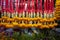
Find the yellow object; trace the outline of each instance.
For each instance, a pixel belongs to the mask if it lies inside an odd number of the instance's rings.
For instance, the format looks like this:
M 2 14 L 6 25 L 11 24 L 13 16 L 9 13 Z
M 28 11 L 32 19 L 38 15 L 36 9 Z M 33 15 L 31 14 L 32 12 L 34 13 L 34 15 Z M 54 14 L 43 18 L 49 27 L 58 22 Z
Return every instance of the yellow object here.
M 11 22 L 9 21 L 13 22 L 15 20 L 13 18 L 9 18 L 8 17 L 7 22 Z
M 12 25 L 17 26 L 19 24 L 16 22 L 12 22 Z
M 4 27 L 9 28 L 13 28 L 14 27 L 13 24 L 6 24 L 6 26 Z
M 56 0 L 56 12 L 55 13 L 57 20 L 60 20 L 60 0 Z
M 6 26 L 8 23 L 0 23 L 2 26 Z
M 5 19 L 9 17 L 4 16 L 1 18 Z

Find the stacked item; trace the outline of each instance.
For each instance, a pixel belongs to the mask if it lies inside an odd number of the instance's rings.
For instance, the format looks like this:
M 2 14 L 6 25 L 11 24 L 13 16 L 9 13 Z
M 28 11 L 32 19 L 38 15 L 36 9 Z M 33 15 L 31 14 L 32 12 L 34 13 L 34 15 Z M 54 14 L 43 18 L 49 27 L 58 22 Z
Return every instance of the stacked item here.
M 25 28 L 34 28 L 32 27 L 38 28 L 42 28 L 40 29 L 47 28 L 54 28 L 54 26 L 57 26 L 57 23 L 55 23 L 56 17 L 54 15 L 54 11 L 55 13 L 54 8 L 54 0 L 43 0 L 45 1 L 41 0 L 1 0 L 0 3 L 1 8 L 0 6 L 1 12 L 0 25 L 1 26 L 3 26 L 7 28 L 12 28 L 16 27 Z
M 57 20 L 60 20 L 60 0 L 56 0 L 56 10 L 55 15 L 57 18 Z

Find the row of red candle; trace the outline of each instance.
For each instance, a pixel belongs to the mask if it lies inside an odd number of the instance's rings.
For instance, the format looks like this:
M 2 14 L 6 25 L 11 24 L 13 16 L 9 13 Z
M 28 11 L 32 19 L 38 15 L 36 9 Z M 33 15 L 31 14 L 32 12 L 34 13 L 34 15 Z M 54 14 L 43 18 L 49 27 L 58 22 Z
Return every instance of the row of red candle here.
M 54 0 L 44 0 L 47 1 L 43 3 L 46 4 L 44 6 L 44 10 L 48 12 L 53 12 L 54 10 Z
M 42 4 L 42 0 L 40 0 L 40 3 L 38 0 L 36 0 L 36 2 L 35 4 L 35 0 L 30 0 L 32 1 L 28 0 L 27 1 L 25 0 L 1 0 L 0 3 L 1 1 L 0 5 L 2 8 L 2 10 L 0 11 L 11 12 L 12 13 L 16 11 L 20 13 L 21 12 L 25 11 L 32 12 L 38 12 L 42 13 L 43 11 L 44 10 L 44 13 L 49 13 L 49 14 L 53 12 L 54 10 L 54 0 L 44 0 L 44 9 L 42 7 L 43 7 Z M 34 8 L 36 7 L 37 9 Z M 39 4 L 37 3 L 39 2 Z M 34 5 L 36 4 L 36 6 Z M 14 1 L 15 1 L 15 2 L 14 3 Z
M 54 0 L 44 0 L 44 12 L 45 16 L 49 17 L 47 18 L 54 17 L 53 15 L 54 15 L 53 11 L 54 13 Z
M 34 9 L 35 7 L 34 7 L 34 0 L 31 0 L 31 1 L 30 0 L 26 1 L 26 0 L 15 0 L 15 3 L 14 0 L 1 0 L 1 6 L 2 6 L 2 10 L 1 11 L 14 12 L 15 11 L 21 12 L 21 11 L 28 11 L 28 12 L 31 12 L 32 11 L 32 12 L 36 10 Z M 36 0 L 38 5 L 38 0 Z M 41 3 L 42 3 L 42 0 L 41 0 Z M 27 7 L 27 9 L 24 8 Z M 42 7 L 40 7 L 41 9 Z M 41 6 L 42 4 L 40 5 Z M 14 8 L 15 7 L 15 8 Z M 15 10 L 14 10 L 15 9 Z M 37 11 L 37 10 L 36 11 Z

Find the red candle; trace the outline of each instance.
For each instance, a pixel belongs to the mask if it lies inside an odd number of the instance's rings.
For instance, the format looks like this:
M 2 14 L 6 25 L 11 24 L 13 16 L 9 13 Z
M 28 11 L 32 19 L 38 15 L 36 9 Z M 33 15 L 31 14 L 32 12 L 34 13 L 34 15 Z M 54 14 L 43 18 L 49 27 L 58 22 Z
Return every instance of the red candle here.
M 21 12 L 25 11 L 24 10 L 24 0 L 21 0 L 20 7 L 21 5 Z
M 34 10 L 34 0 L 28 0 L 28 11 L 30 12 L 34 12 L 35 8 Z
M 18 8 L 19 13 L 22 13 L 22 0 L 19 0 L 19 10 Z
M 47 0 L 44 0 L 44 13 L 47 13 Z
M 37 6 L 36 12 L 40 11 L 39 10 L 38 5 L 39 7 L 38 2 L 38 0 L 36 0 L 36 8 Z
M 28 7 L 28 12 L 31 12 L 32 9 L 31 0 L 28 0 L 28 5 L 27 9 Z
M 19 1 L 19 6 L 18 9 L 19 7 L 18 12 L 19 14 L 21 11 L 21 7 L 20 3 L 21 5 L 20 0 Z
M 18 0 L 15 0 L 15 5 L 14 3 L 15 7 L 15 11 L 18 11 Z
M 32 0 L 32 12 L 34 12 L 35 11 L 34 6 L 34 0 Z
M 49 0 L 49 13 L 51 14 L 54 10 L 54 0 Z
M 20 0 L 15 0 L 15 4 L 14 2 L 15 7 L 15 11 L 19 12 L 21 9 L 19 9 L 21 5 L 20 4 Z
M 6 0 L 6 11 L 9 12 L 10 12 L 10 0 Z
M 25 0 L 23 0 L 23 3 L 22 8 L 24 12 L 25 10 Z
M 14 11 L 13 4 L 13 0 L 10 0 L 10 12 L 13 13 Z
M 10 7 L 8 7 L 9 3 L 8 0 L 6 0 L 6 11 L 9 12 L 8 8 Z
M 2 0 L 2 11 L 6 11 L 6 1 L 4 0 Z
M 23 13 L 23 0 L 21 0 L 21 10 Z
M 51 14 L 51 0 L 49 0 L 48 3 L 49 3 L 48 8 L 49 8 L 48 11 L 49 9 L 48 13 Z
M 51 0 L 51 12 L 55 11 L 54 10 L 54 0 Z
M 25 0 L 25 6 L 24 7 L 26 8 L 24 8 L 27 13 L 28 10 L 28 4 L 29 0 L 28 1 L 28 2 Z
M 49 7 L 50 3 L 49 5 L 49 0 L 47 0 L 47 15 L 49 12 Z
M 29 9 L 31 9 L 30 6 L 30 0 L 28 0 L 28 5 L 27 9 L 28 7 L 28 12 L 32 11 Z
M 39 8 L 41 14 L 42 12 L 42 0 L 40 0 L 40 10 Z

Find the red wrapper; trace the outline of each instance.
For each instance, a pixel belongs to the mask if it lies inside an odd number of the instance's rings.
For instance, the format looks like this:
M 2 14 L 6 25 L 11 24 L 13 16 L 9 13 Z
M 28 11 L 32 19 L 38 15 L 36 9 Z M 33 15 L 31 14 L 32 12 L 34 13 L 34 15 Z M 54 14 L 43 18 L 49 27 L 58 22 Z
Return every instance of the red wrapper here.
M 48 10 L 47 3 L 48 5 L 47 0 L 44 0 L 44 13 L 47 13 Z
M 54 10 L 54 0 L 51 0 L 51 12 L 55 11 Z
M 39 10 L 41 14 L 42 12 L 42 0 L 40 0 L 40 9 Z
M 23 12 L 24 10 L 24 0 L 20 0 L 20 4 L 19 2 L 20 7 L 19 12 Z
M 51 14 L 54 10 L 54 0 L 49 0 L 49 14 Z
M 18 0 L 15 0 L 15 10 L 18 11 Z
M 13 13 L 14 11 L 14 9 L 13 6 L 14 8 L 13 4 L 13 0 L 10 0 L 10 12 Z
M 28 12 L 31 12 L 31 8 L 32 9 L 30 5 L 30 2 L 32 1 L 28 0 Z
M 6 1 L 4 0 L 2 0 L 2 10 L 3 12 L 6 11 Z
M 39 11 L 37 10 L 38 8 L 38 0 L 35 0 L 35 6 L 36 4 L 35 8 L 35 12 Z
M 35 10 L 34 5 L 34 0 L 32 0 L 32 12 L 36 11 Z
M 47 0 L 47 5 L 46 3 L 47 7 L 46 10 L 47 8 L 47 13 L 48 15 L 49 7 L 49 1 Z
M 34 0 L 28 0 L 28 5 L 27 9 L 28 7 L 28 12 L 34 12 L 35 11 L 34 6 Z
M 9 8 L 8 5 L 9 7 L 9 3 L 8 0 L 6 0 L 6 11 L 9 12 L 8 8 Z
M 19 7 L 18 12 L 21 13 L 22 13 L 24 8 L 22 7 L 24 7 L 23 2 L 23 0 L 19 0 Z
M 28 4 L 29 0 L 28 1 L 28 2 L 25 0 L 24 9 L 27 13 L 28 9 L 28 6 L 29 2 Z
M 25 0 L 22 0 L 22 12 L 25 11 Z
M 8 5 L 5 7 L 7 7 L 7 11 L 10 12 L 11 12 L 10 7 L 10 0 L 9 0 L 5 2 L 8 2 Z
M 19 7 L 18 12 L 19 14 L 21 11 L 21 0 L 19 0 L 18 5 L 19 3 L 18 7 L 19 5 L 18 9 Z

